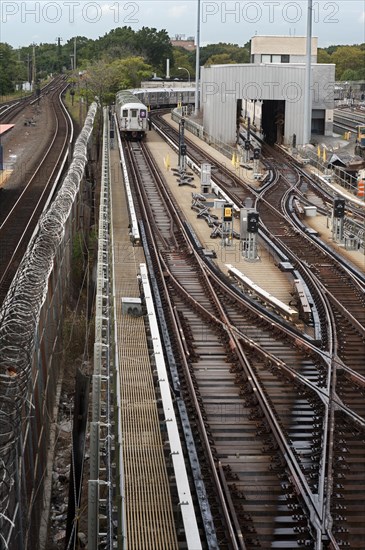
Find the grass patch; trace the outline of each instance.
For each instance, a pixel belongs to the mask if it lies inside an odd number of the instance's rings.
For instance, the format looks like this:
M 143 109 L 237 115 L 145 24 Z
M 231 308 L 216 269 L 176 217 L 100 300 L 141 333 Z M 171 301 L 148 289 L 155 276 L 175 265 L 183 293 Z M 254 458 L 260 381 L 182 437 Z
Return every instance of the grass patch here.
M 80 95 L 76 91 L 74 97 L 70 93 L 70 89 L 68 89 L 65 95 L 65 104 L 68 111 L 74 123 L 81 128 L 85 121 L 87 113 L 87 109 L 85 99 Z

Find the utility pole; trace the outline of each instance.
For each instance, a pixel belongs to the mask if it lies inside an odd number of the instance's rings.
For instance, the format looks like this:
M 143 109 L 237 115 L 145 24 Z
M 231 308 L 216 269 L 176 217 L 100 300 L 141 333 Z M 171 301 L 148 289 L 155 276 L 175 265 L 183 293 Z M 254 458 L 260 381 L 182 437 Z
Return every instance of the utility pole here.
M 57 56 L 58 66 L 58 70 L 61 74 L 62 69 L 61 54 L 61 41 L 63 41 L 64 40 L 60 37 L 58 37 L 56 38 L 57 42 Z
M 34 91 L 36 80 L 36 61 L 35 48 L 36 44 L 34 42 L 32 45 L 32 82 L 31 87 L 32 91 Z
M 28 50 L 27 57 L 27 74 L 28 84 L 31 85 L 31 79 L 30 66 L 31 66 L 30 59 L 30 55 Z
M 76 71 L 77 66 L 76 59 L 76 37 L 74 37 L 74 70 Z

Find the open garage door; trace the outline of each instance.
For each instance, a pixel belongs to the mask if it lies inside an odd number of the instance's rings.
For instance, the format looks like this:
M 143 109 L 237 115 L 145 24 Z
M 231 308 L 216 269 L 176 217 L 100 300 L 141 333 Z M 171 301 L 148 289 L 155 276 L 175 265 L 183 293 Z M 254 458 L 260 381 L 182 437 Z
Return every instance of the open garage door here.
M 283 141 L 285 122 L 285 100 L 264 100 L 262 106 L 262 128 L 265 142 L 271 145 L 275 143 L 281 144 Z
M 312 112 L 311 129 L 311 133 L 314 134 L 320 135 L 324 135 L 325 131 L 325 110 L 319 109 L 313 109 Z

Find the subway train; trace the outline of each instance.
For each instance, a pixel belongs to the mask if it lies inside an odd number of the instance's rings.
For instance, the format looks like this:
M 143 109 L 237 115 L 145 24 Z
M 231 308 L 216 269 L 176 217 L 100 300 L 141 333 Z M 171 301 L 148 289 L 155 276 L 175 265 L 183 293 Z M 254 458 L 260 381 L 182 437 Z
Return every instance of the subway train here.
M 145 137 L 148 127 L 148 109 L 130 90 L 121 90 L 116 95 L 116 100 L 115 109 L 118 121 L 119 130 L 122 137 L 128 140 L 140 140 Z
M 148 105 L 150 109 L 163 108 L 172 108 L 181 105 L 193 105 L 195 100 L 195 89 L 191 87 L 188 88 L 176 87 L 165 85 L 164 87 L 148 88 L 142 88 L 135 91 L 136 96 L 146 105 Z

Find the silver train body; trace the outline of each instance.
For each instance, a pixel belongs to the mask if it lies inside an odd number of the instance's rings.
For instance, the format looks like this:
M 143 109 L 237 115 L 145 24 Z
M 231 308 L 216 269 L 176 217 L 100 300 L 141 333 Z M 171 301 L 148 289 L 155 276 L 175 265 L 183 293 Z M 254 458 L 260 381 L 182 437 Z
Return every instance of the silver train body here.
M 132 90 L 123 90 L 118 92 L 116 96 L 116 103 L 115 107 L 118 120 L 119 129 L 122 136 L 126 139 L 135 140 L 139 140 L 144 138 L 148 128 L 149 123 L 148 118 L 148 110 L 153 109 L 175 107 L 179 105 L 190 105 L 194 104 L 195 98 L 195 88 L 189 87 L 166 87 L 143 88 Z
M 123 138 L 130 140 L 140 140 L 145 137 L 148 127 L 148 108 L 142 103 L 138 97 L 128 90 L 122 90 L 116 94 L 116 103 L 115 107 L 117 116 L 120 133 Z
M 151 109 L 175 107 L 180 104 L 183 105 L 194 104 L 195 100 L 195 88 L 191 87 L 169 87 L 167 83 L 166 83 L 165 87 L 145 88 L 134 90 L 135 95 L 146 105 Z

